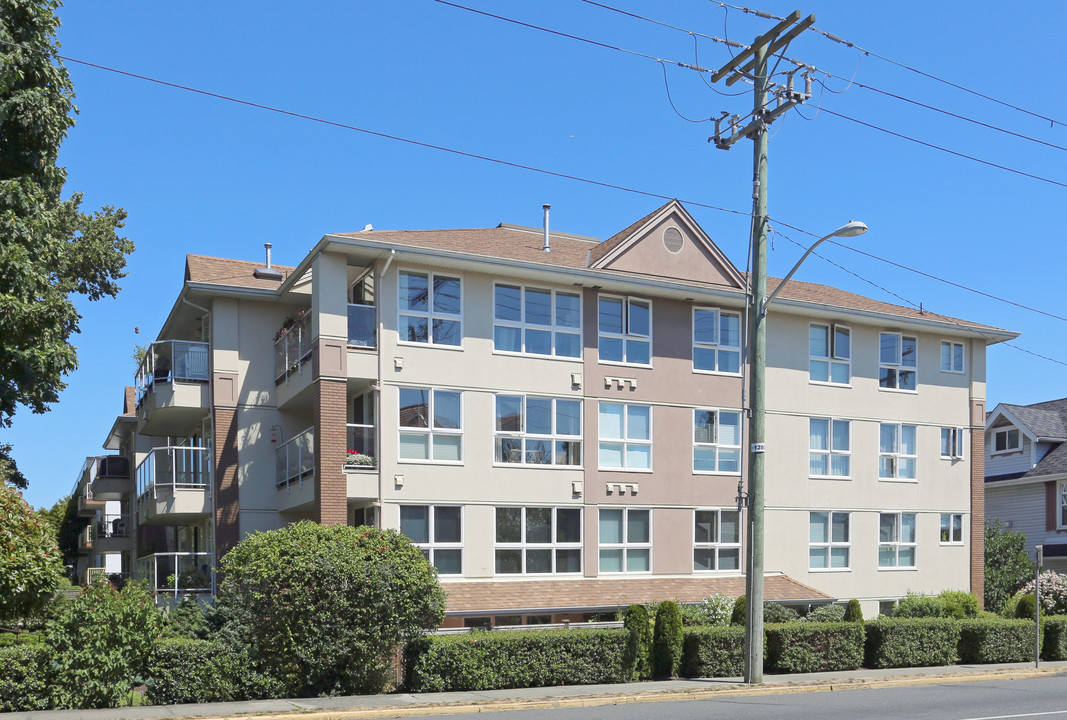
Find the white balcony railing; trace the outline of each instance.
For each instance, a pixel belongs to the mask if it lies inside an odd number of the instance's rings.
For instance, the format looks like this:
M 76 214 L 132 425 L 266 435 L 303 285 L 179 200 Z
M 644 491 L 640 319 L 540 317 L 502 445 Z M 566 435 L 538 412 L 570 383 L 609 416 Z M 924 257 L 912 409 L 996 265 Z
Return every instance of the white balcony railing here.
M 299 371 L 304 361 L 310 358 L 312 353 L 311 322 L 311 314 L 307 311 L 302 311 L 278 331 L 274 344 L 275 350 L 275 372 L 276 382 L 280 382 L 293 373 Z
M 157 498 L 160 492 L 173 492 L 178 489 L 210 489 L 211 461 L 208 447 L 179 447 L 169 446 L 152 449 L 145 460 L 137 467 L 138 499 L 139 505 Z
M 148 346 L 136 374 L 135 380 L 138 406 L 142 402 L 143 398 L 150 393 L 156 384 L 175 381 L 186 382 L 208 382 L 210 377 L 209 344 L 204 342 L 169 340 L 154 342 Z
M 348 345 L 356 347 L 369 348 L 376 348 L 376 309 L 374 305 L 354 304 L 349 304 L 347 309 L 348 321 Z
M 314 442 L 314 428 L 310 427 L 281 445 L 276 451 L 276 484 L 279 489 L 284 488 L 288 491 L 291 485 L 296 484 L 302 487 L 305 476 L 313 476 L 315 467 Z
M 206 552 L 167 552 L 148 555 L 137 560 L 137 577 L 150 583 L 151 590 L 158 593 L 209 593 L 213 591 L 214 579 L 213 554 Z
M 377 466 L 376 457 L 376 429 L 374 425 L 353 423 L 348 423 L 347 428 L 346 465 L 352 466 L 373 468 Z

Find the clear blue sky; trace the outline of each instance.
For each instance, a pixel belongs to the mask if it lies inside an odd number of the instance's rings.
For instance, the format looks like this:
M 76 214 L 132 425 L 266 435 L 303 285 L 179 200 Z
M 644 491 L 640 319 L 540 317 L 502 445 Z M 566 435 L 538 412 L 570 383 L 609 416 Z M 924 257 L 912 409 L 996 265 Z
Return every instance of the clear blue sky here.
M 85 207 L 122 206 L 130 213 L 126 234 L 138 244 L 118 299 L 80 304 L 79 366 L 57 405 L 41 417 L 22 409 L 0 439 L 12 443 L 33 505 L 47 505 L 70 490 L 84 456 L 98 454 L 133 375 L 132 346 L 154 338 L 180 289 L 186 252 L 258 261 L 271 241 L 276 263 L 295 264 L 324 233 L 363 229 L 422 229 L 540 223 L 542 203 L 551 203 L 554 229 L 606 238 L 661 204 L 661 200 L 474 160 L 219 100 L 68 62 L 81 114 L 59 158 L 69 171 L 67 190 L 85 193 Z M 745 213 L 750 209 L 752 144 L 745 140 L 726 153 L 706 143 L 714 128 L 682 119 L 667 101 L 663 66 L 655 61 L 488 18 L 428 0 L 373 2 L 146 3 L 72 2 L 60 11 L 62 52 L 73 58 L 371 130 Z M 976 97 L 806 31 L 786 52 L 835 76 L 807 105 L 774 123 L 770 145 L 769 210 L 772 218 L 824 235 L 852 218 L 867 222 L 871 232 L 848 242 L 889 260 L 1060 315 L 1067 258 L 1060 217 L 1067 188 L 1005 172 L 909 142 L 820 111 L 817 106 L 941 146 L 1060 182 L 1067 182 L 1067 152 L 982 128 L 851 85 L 847 78 L 1067 148 L 1067 128 Z M 1062 77 L 1067 4 L 1054 0 L 1033 3 L 763 1 L 756 7 L 778 15 L 816 13 L 818 27 L 874 52 L 1067 124 Z M 717 68 L 729 58 L 724 45 L 573 0 L 527 3 L 469 0 L 472 7 L 664 59 Z M 1019 346 L 1067 362 L 1065 323 L 984 298 L 830 246 L 827 256 L 857 274 L 932 311 L 1020 331 Z M 704 0 L 604 0 L 606 4 L 696 32 L 747 43 L 774 23 Z M 1028 403 L 1067 395 L 1067 367 L 1001 345 L 989 350 L 988 402 Z M 674 104 L 690 119 L 751 110 L 749 85 L 715 86 L 741 96 L 720 96 L 694 72 L 668 63 L 665 72 Z M 748 218 L 689 204 L 697 220 L 740 268 L 746 265 Z M 814 257 L 797 276 L 899 304 L 892 295 Z M 779 235 L 771 243 L 770 274 L 784 275 L 802 251 Z M 802 243 L 807 237 L 778 224 L 777 229 Z

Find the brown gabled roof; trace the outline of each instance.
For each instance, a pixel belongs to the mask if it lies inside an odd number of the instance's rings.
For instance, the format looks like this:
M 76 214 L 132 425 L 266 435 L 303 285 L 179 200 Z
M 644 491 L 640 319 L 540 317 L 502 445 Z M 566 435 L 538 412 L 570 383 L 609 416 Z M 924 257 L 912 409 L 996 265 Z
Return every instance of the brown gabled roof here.
M 668 206 L 678 201 L 671 200 L 630 225 L 598 245 L 593 251 L 590 257 L 590 264 L 594 263 L 622 242 L 629 238 L 637 229 L 647 222 L 653 217 L 663 211 Z
M 124 391 L 124 400 L 123 417 L 131 417 L 136 415 L 136 388 L 133 386 L 125 386 Z
M 259 289 L 277 289 L 281 283 L 291 272 L 294 268 L 286 266 L 272 265 L 272 269 L 282 272 L 282 281 L 258 278 L 254 276 L 254 270 L 264 267 L 264 263 L 211 257 L 189 254 L 186 258 L 186 281 L 200 283 Z

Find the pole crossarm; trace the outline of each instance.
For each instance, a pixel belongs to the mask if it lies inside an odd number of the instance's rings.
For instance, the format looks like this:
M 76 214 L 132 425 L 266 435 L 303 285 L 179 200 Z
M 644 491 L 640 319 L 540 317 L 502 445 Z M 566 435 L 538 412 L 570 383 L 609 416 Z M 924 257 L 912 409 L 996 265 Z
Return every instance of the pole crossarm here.
M 807 17 L 786 33 L 772 42 L 767 49 L 767 56 L 772 56 L 788 45 L 792 40 L 809 27 L 813 25 L 816 19 L 814 14 Z M 751 60 L 741 67 L 734 70 L 732 75 L 726 81 L 726 86 L 731 86 L 743 77 L 755 67 L 755 61 Z M 794 13 L 799 16 L 799 10 Z M 713 74 L 713 81 L 717 80 Z
M 737 55 L 712 75 L 712 82 L 717 82 L 732 71 L 735 67 L 753 57 L 757 48 L 770 42 L 793 23 L 800 19 L 800 11 L 796 10 L 776 25 L 770 30 L 756 38 L 752 45 Z

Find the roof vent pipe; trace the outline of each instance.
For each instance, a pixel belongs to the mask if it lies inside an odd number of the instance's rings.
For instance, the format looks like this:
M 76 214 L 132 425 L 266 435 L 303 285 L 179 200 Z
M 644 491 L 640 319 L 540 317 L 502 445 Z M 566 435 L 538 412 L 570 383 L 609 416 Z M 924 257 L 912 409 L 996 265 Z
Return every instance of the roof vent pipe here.
M 271 269 L 271 253 L 272 243 L 265 243 L 264 245 L 266 253 L 266 269 Z
M 550 244 L 549 223 L 549 218 L 550 204 L 544 204 L 543 207 L 544 214 L 543 215 L 544 241 L 542 250 L 545 252 L 551 252 Z
M 279 281 L 283 279 L 283 273 L 271 267 L 271 253 L 272 243 L 265 243 L 266 263 L 265 267 L 255 269 L 253 272 L 254 277 L 261 279 L 277 280 Z

